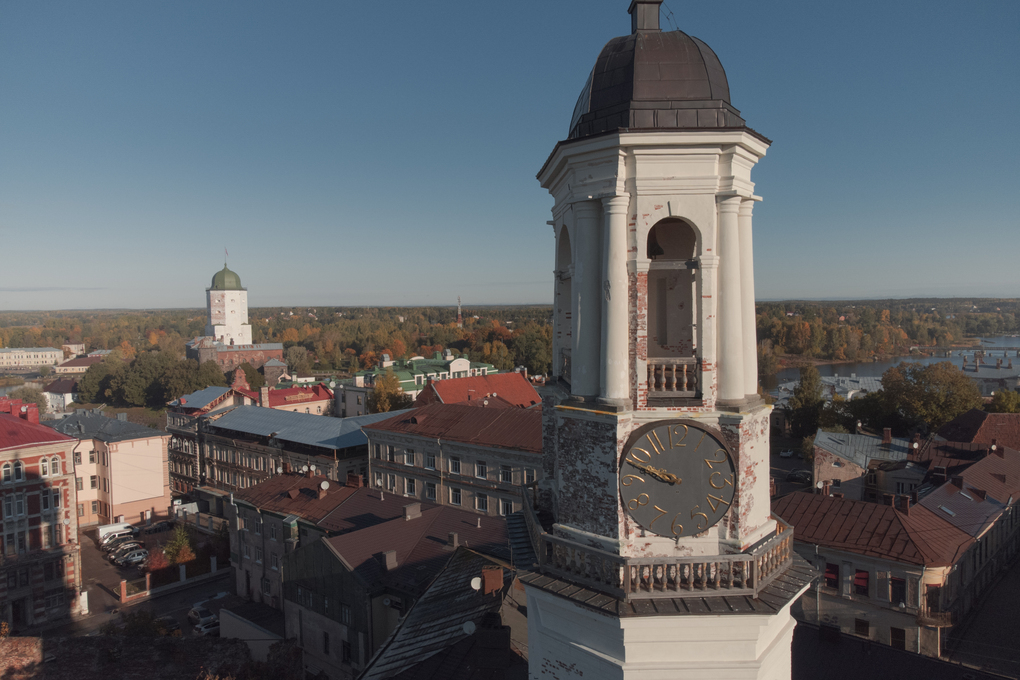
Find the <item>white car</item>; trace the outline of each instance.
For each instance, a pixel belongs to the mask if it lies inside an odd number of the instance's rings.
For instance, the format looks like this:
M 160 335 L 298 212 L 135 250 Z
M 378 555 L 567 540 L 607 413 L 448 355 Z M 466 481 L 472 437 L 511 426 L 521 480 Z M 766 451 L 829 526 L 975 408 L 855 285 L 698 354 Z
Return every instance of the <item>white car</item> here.
M 788 449 L 781 451 L 782 452 L 778 455 L 782 458 L 791 458 L 795 455 L 794 454 L 793 450 L 789 449 Z
M 220 632 L 220 623 L 217 619 L 209 622 L 197 625 L 193 628 L 195 635 L 204 636 L 214 636 L 218 637 Z

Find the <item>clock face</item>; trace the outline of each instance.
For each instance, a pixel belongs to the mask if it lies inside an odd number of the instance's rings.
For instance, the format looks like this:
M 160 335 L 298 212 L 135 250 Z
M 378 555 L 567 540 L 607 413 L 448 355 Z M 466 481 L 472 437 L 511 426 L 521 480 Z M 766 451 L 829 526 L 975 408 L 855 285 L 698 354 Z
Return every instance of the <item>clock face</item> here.
M 643 425 L 632 434 L 624 448 L 619 467 L 619 482 L 622 503 L 635 521 L 646 530 L 667 537 L 683 537 L 698 534 L 717 524 L 730 508 L 735 494 L 735 468 L 731 454 L 720 433 L 692 420 L 668 420 Z

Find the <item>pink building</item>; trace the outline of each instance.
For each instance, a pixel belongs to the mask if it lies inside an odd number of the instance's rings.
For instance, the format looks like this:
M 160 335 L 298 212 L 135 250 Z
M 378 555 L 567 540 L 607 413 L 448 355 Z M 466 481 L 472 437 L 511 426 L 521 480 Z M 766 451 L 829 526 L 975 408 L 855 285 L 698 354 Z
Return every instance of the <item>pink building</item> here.
M 85 411 L 45 424 L 58 432 L 81 441 L 74 451 L 74 470 L 77 493 L 77 516 L 81 525 L 100 524 L 124 521 L 132 523 L 141 523 L 167 516 L 171 500 L 168 461 L 169 434 L 124 420 L 107 417 L 98 413 Z
M 8 623 L 15 632 L 68 616 L 76 607 L 81 585 L 79 547 L 77 543 L 77 518 L 72 509 L 76 501 L 71 460 L 76 440 L 40 425 L 37 406 L 0 396 L 0 535 L 4 544 L 0 560 L 0 620 Z

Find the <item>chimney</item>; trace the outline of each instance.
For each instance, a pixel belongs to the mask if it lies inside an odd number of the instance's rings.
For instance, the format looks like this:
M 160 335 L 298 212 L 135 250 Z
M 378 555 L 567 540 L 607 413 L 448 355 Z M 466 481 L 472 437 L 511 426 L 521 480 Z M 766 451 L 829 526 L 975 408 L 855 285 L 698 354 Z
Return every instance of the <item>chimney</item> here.
M 310 479 L 314 477 L 315 476 L 315 472 L 310 469 L 306 471 L 306 477 Z
M 328 493 L 328 484 L 324 489 L 321 485 L 317 488 L 317 498 L 320 500 L 324 499 Z
M 19 416 L 28 422 L 38 424 L 39 422 L 39 415 L 38 406 L 33 403 L 21 405 Z
M 996 360 L 996 369 L 1001 369 L 1002 367 L 1002 359 L 1000 358 Z
M 262 407 L 268 408 L 270 400 L 269 399 L 269 387 L 263 386 L 260 390 L 259 397 L 259 401 L 258 405 Z
M 660 7 L 662 0 L 632 0 L 628 12 L 631 16 L 632 34 L 640 32 L 653 31 L 660 31 L 659 19 Z
M 891 428 L 887 427 L 883 429 L 883 435 L 882 444 L 886 445 L 891 444 L 892 435 Z
M 883 504 L 889 506 L 894 506 L 894 494 L 883 494 Z
M 397 554 L 395 550 L 389 550 L 381 553 L 381 560 L 380 560 L 386 571 L 391 571 L 397 567 Z
M 951 478 L 950 481 L 953 485 L 962 490 L 963 488 L 963 481 L 962 476 L 956 475 Z
M 455 549 L 459 547 L 459 540 L 457 532 L 450 532 L 448 536 L 448 545 Z
M 824 497 L 830 495 L 831 481 L 823 481 L 821 493 Z
M 292 466 L 291 466 L 290 462 L 285 462 L 283 463 L 284 473 L 286 474 L 290 474 L 292 470 Z
M 346 480 L 346 486 L 354 488 L 361 488 L 362 484 L 362 480 L 361 476 L 355 473 L 348 473 Z
M 482 569 L 482 595 L 488 595 L 493 593 L 497 593 L 502 589 L 503 583 L 503 571 L 501 567 L 497 566 L 484 566 Z
M 910 496 L 905 495 L 901 495 L 897 497 L 897 507 L 904 515 L 909 515 L 910 501 Z
M 836 492 L 832 493 L 832 495 L 833 499 L 834 498 L 842 499 L 845 495 L 841 492 Z
M 915 491 L 910 494 L 911 503 L 913 504 L 917 504 L 918 500 L 918 493 Z
M 414 503 L 408 504 L 403 507 L 403 513 L 405 521 L 416 519 L 421 516 L 421 505 L 419 501 Z

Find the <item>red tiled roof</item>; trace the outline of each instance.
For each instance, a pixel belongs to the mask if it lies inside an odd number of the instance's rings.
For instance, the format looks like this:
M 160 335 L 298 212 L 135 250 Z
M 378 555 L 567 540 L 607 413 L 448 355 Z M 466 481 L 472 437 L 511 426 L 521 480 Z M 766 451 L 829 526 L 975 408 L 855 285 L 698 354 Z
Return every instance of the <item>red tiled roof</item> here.
M 989 445 L 994 441 L 1000 445 L 1020 450 L 1020 414 L 990 413 L 977 409 L 972 409 L 939 428 L 938 435 L 949 441 L 958 442 L 970 442 Z
M 499 409 L 477 408 L 460 404 L 445 404 L 437 403 L 385 420 L 364 426 L 365 430 L 376 430 L 422 436 L 432 439 L 436 438 L 478 445 L 541 453 L 543 448 L 541 411 L 536 409 Z
M 24 420 L 19 417 L 8 414 L 0 413 L 0 450 L 4 450 L 51 443 L 68 442 L 78 441 L 73 438 L 58 433 L 51 428 Z
M 438 402 L 448 404 L 479 400 L 483 400 L 487 395 L 493 395 L 514 406 L 528 408 L 541 403 L 541 398 L 534 388 L 521 373 L 505 373 L 459 378 L 431 382 L 418 396 L 415 403 L 418 407 Z
M 956 563 L 973 541 L 971 537 L 922 506 L 913 505 L 906 514 L 892 506 L 821 495 L 808 492 L 795 492 L 774 501 L 772 510 L 795 528 L 795 540 L 850 552 L 901 562 L 929 566 L 946 566 Z
M 1011 448 L 997 445 L 996 451 L 988 454 L 981 460 L 975 463 L 962 472 L 961 476 L 969 487 L 983 492 L 1005 506 L 1011 498 L 1015 499 L 1020 498 L 1020 452 Z
M 304 403 L 333 399 L 332 392 L 324 386 L 318 384 L 311 387 L 295 387 L 283 389 L 270 389 L 269 394 L 269 407 L 274 408 L 297 406 Z M 253 393 L 253 398 L 258 401 L 258 393 Z
M 235 498 L 264 510 L 286 514 L 293 514 L 313 523 L 317 523 L 342 504 L 358 490 L 356 487 L 342 486 L 321 476 L 310 477 L 292 473 L 277 475 L 258 484 L 234 493 Z M 330 485 L 324 498 L 318 499 L 319 486 L 324 481 L 329 481 Z
M 457 533 L 459 544 L 477 551 L 498 556 L 509 557 L 508 539 L 505 519 L 501 517 L 483 516 L 459 508 L 422 503 L 421 516 L 406 521 L 403 516 L 358 531 L 324 539 L 368 586 L 386 585 L 414 593 L 422 592 L 448 561 L 454 549 L 449 544 L 449 533 Z M 397 567 L 387 573 L 378 556 L 389 549 L 396 552 Z M 414 501 L 410 499 L 401 499 L 407 504 Z

